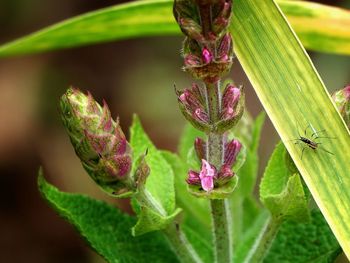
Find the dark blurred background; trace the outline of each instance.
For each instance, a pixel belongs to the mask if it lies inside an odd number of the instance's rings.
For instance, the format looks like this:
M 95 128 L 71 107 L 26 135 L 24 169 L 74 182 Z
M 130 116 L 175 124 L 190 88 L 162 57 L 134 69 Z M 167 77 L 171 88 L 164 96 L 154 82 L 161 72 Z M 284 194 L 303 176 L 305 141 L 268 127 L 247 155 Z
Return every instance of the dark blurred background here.
M 114 203 L 93 184 L 80 165 L 58 116 L 57 109 L 58 98 L 68 86 L 73 85 L 92 92 L 98 101 L 106 100 L 115 116 L 119 115 L 123 129 L 127 133 L 133 113 L 137 113 L 141 118 L 147 132 L 158 147 L 175 151 L 179 136 L 185 122 L 178 109 L 173 87 L 174 83 L 180 88 L 190 85 L 191 80 L 187 74 L 181 71 L 182 62 L 179 53 L 183 37 L 156 37 L 137 39 L 14 58 L 0 59 L 0 236 L 0 262 L 52 262 L 84 262 L 95 263 L 104 261 L 88 248 L 71 226 L 56 215 L 40 197 L 36 184 L 37 172 L 40 165 L 44 166 L 47 179 L 62 190 L 82 193 Z M 104 0 L 62 0 L 58 1 L 20 0 L 0 0 L 0 43 L 4 43 L 65 19 L 96 9 L 120 3 L 120 1 Z M 310 53 L 315 65 L 330 91 L 341 88 L 350 81 L 350 61 L 349 57 L 316 53 Z M 235 82 L 246 86 L 247 98 L 246 104 L 250 113 L 255 117 L 262 109 L 261 105 L 237 61 L 229 77 L 234 78 Z M 264 126 L 262 143 L 260 147 L 261 167 L 263 167 L 279 137 L 268 120 Z M 321 1 L 333 5 L 349 5 L 349 1 Z

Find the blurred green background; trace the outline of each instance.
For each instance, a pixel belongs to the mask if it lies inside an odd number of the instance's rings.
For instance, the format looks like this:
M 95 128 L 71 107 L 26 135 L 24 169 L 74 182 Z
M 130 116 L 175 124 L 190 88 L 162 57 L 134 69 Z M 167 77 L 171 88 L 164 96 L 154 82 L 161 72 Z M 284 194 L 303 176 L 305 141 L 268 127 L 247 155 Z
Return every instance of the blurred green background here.
M 137 113 L 141 118 L 147 132 L 158 147 L 175 151 L 177 143 L 185 121 L 178 109 L 174 88 L 174 84 L 180 89 L 192 84 L 189 76 L 181 70 L 182 61 L 179 55 L 183 37 L 156 37 L 130 40 L 52 52 L 43 54 L 4 59 L 0 60 L 0 236 L 0 262 L 76 262 L 103 262 L 94 252 L 90 251 L 72 227 L 57 216 L 40 197 L 36 185 L 36 178 L 39 165 L 43 165 L 49 181 L 65 191 L 82 193 L 115 203 L 98 189 L 83 170 L 75 154 L 59 118 L 57 102 L 61 94 L 71 85 L 90 91 L 98 101 L 106 100 L 114 116 L 120 116 L 122 127 L 127 135 L 133 112 Z M 92 0 L 59 1 L 19 0 L 0 0 L 0 44 L 4 43 L 70 17 L 100 8 L 120 3 L 120 1 Z M 350 57 L 315 53 L 310 53 L 311 57 L 330 92 L 341 88 L 350 82 Z M 236 84 L 242 84 L 246 86 L 247 99 L 246 103 L 248 111 L 255 117 L 262 109 L 261 105 L 236 59 L 232 71 L 228 77 L 234 79 Z M 264 128 L 260 151 L 261 173 L 278 137 L 268 119 Z M 333 5 L 350 7 L 350 1 L 317 1 Z M 127 203 L 120 203 L 123 209 L 128 209 Z

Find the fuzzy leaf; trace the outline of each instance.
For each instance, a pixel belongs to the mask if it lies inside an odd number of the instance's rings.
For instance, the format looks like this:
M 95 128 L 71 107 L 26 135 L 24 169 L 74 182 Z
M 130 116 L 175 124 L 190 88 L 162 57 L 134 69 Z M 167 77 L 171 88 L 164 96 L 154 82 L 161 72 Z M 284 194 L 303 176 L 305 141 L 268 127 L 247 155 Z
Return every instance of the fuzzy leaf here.
M 274 217 L 288 219 L 292 219 L 296 221 L 303 221 L 309 219 L 308 201 L 305 195 L 304 189 L 299 175 L 295 174 L 291 175 L 285 161 L 287 152 L 283 144 L 279 143 L 276 147 L 270 159 L 263 176 L 260 186 L 260 198 L 261 200 L 269 210 Z
M 166 228 L 166 226 L 173 222 L 175 218 L 181 211 L 181 209 L 176 209 L 174 213 L 171 215 L 166 217 L 159 214 L 153 210 L 145 206 L 146 207 L 140 207 L 141 210 L 138 215 L 139 215 L 139 219 L 137 223 L 132 229 L 132 235 L 135 236 L 143 235 L 144 234 L 153 231 Z
M 323 217 L 319 211 L 313 211 L 312 213 L 311 222 L 307 224 L 291 222 L 285 222 L 281 227 L 277 236 L 272 245 L 272 247 L 264 261 L 266 263 L 280 263 L 284 262 L 303 263 L 319 263 L 334 262 L 337 257 L 341 252 L 341 249 L 337 241 Z
M 169 247 L 167 242 L 160 233 L 150 233 L 141 237 L 132 237 L 130 229 L 135 223 L 136 219 L 121 212 L 116 208 L 101 201 L 95 200 L 83 195 L 60 192 L 58 189 L 46 182 L 43 176 L 42 170 L 39 170 L 38 187 L 43 197 L 55 210 L 60 215 L 77 228 L 77 229 L 95 251 L 111 263 L 123 262 L 127 263 L 152 262 L 178 262 L 175 256 Z
M 133 172 L 136 168 L 135 165 L 140 156 L 146 153 L 145 160 L 151 170 L 146 182 L 145 188 L 149 195 L 154 207 L 158 208 L 159 210 L 151 212 L 153 208 L 149 207 L 143 207 L 140 214 L 139 221 L 134 229 L 134 233 L 137 234 L 143 233 L 147 230 L 152 230 L 163 229 L 179 211 L 175 211 L 175 201 L 174 178 L 173 172 L 171 167 L 163 157 L 161 151 L 158 151 L 146 134 L 142 127 L 138 117 L 134 116 L 133 124 L 130 130 L 130 142 L 133 152 Z M 158 217 L 154 215 L 158 213 Z

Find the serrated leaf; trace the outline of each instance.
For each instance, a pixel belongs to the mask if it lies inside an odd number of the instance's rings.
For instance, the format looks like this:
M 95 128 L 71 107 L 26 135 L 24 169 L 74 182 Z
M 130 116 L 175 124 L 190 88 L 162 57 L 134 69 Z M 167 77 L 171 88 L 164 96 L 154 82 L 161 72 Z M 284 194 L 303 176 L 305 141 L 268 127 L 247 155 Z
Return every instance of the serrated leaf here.
M 130 229 L 135 224 L 136 219 L 123 213 L 116 208 L 101 201 L 95 200 L 83 195 L 60 192 L 59 190 L 45 181 L 41 170 L 39 170 L 38 186 L 41 193 L 44 198 L 56 211 L 61 216 L 77 228 L 77 229 L 95 251 L 111 263 L 123 262 L 127 263 L 170 262 L 178 262 L 176 257 L 173 253 L 164 237 L 159 233 L 151 233 L 138 237 L 132 237 Z
M 133 152 L 133 173 L 136 169 L 135 165 L 140 156 L 146 153 L 145 160 L 150 169 L 150 173 L 146 180 L 145 189 L 149 202 L 153 204 L 145 208 L 145 204 L 141 204 L 143 207 L 139 216 L 139 221 L 133 232 L 136 234 L 144 233 L 146 229 L 151 230 L 164 229 L 166 221 L 169 224 L 169 220 L 174 217 L 177 212 L 175 212 L 175 201 L 174 178 L 173 172 L 171 167 L 162 155 L 161 151 L 157 150 L 143 129 L 137 116 L 135 114 L 132 126 L 130 129 L 130 142 Z M 158 218 L 153 214 L 158 213 Z M 154 222 L 150 220 L 154 218 Z M 144 213 L 150 213 L 149 215 Z M 160 218 L 164 218 L 161 221 Z
M 167 0 L 160 0 L 156 1 L 138 1 L 114 6 L 95 11 L 69 19 L 4 45 L 0 46 L 0 57 L 37 53 L 52 50 L 98 43 L 144 36 L 170 35 L 179 34 L 180 30 L 176 24 L 172 14 L 172 7 L 173 1 Z M 309 2 L 287 1 L 280 1 L 279 6 L 287 16 L 293 26 L 301 39 L 305 47 L 315 50 L 333 53 L 346 54 L 350 54 L 350 30 L 348 26 L 350 22 L 350 16 L 348 11 L 337 8 Z M 235 3 L 235 10 L 240 9 L 240 4 Z
M 309 216 L 308 201 L 305 194 L 303 185 L 299 174 L 295 174 L 291 175 L 289 170 L 285 161 L 287 152 L 283 144 L 279 143 L 276 147 L 269 161 L 263 176 L 260 186 L 260 199 L 269 210 L 274 218 L 287 219 L 291 219 L 300 222 L 309 220 Z
M 272 245 L 272 247 L 264 261 L 266 263 L 280 263 L 284 262 L 303 263 L 329 263 L 334 262 L 337 257 L 341 252 L 341 249 L 337 241 L 322 215 L 319 211 L 313 211 L 311 214 L 311 222 L 307 224 L 291 222 L 285 222 L 281 227 L 277 236 Z

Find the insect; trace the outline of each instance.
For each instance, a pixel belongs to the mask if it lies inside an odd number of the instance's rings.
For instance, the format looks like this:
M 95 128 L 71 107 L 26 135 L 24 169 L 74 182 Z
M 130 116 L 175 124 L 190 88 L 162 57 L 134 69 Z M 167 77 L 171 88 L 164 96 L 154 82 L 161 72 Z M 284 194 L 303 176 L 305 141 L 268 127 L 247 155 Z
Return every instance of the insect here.
M 299 138 L 292 140 L 293 141 L 297 141 L 293 144 L 297 144 L 302 146 L 301 160 L 302 160 L 303 154 L 306 148 L 309 148 L 315 151 L 319 149 L 329 154 L 334 155 L 333 153 L 327 150 L 322 147 L 318 147 L 323 143 L 317 141 L 320 139 L 324 138 L 331 139 L 336 139 L 333 137 L 323 136 L 319 136 L 319 134 L 327 132 L 324 130 L 317 131 L 312 128 L 310 124 L 305 128 L 304 132 L 304 136 L 301 136 L 298 132 Z M 313 133 L 312 133 L 310 137 L 308 136 L 307 131 L 310 128 Z

